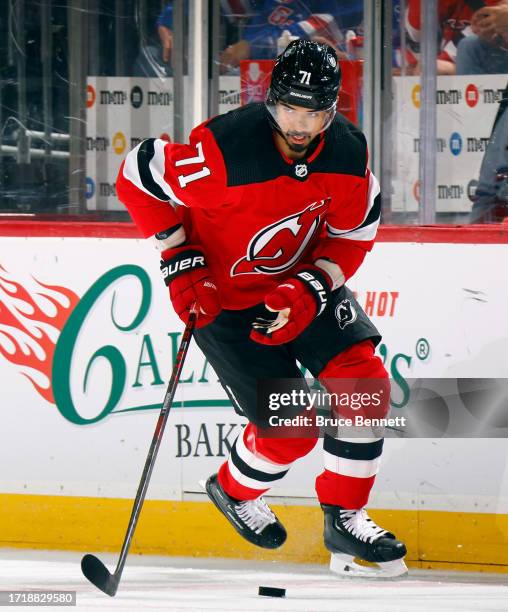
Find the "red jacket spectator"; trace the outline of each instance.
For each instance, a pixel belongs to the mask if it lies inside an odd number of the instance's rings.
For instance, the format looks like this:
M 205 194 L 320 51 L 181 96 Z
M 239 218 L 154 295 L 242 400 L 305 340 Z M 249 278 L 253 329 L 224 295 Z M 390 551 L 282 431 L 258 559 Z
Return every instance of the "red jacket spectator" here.
M 472 17 L 478 7 L 478 3 L 471 0 L 438 0 L 438 24 L 441 35 L 441 42 L 438 57 L 438 74 L 455 74 L 455 60 L 458 42 L 464 37 L 472 33 L 471 26 Z M 408 0 L 405 19 L 405 27 L 410 39 L 414 44 L 412 48 L 416 61 L 418 60 L 421 35 L 421 17 L 420 4 L 422 0 Z M 498 0 L 485 0 L 486 5 L 496 4 Z

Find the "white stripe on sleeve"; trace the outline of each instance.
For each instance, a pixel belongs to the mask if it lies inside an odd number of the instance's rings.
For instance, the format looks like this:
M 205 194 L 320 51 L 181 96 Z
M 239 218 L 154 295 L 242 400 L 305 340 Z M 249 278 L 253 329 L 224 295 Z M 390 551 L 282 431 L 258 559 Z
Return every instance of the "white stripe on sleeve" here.
M 165 160 L 164 149 L 166 141 L 159 139 L 154 139 L 154 155 L 148 166 L 148 170 L 152 179 L 171 200 L 180 205 L 185 205 L 175 194 L 168 183 L 164 179 Z M 139 189 L 150 196 L 162 201 L 166 202 L 144 186 L 139 172 L 138 157 L 139 150 L 143 143 L 142 142 L 129 152 L 126 158 L 122 175 Z
M 367 225 L 365 223 L 369 214 L 375 203 L 377 197 L 380 193 L 380 186 L 375 176 L 370 172 L 369 180 L 368 199 L 367 210 L 361 223 L 355 228 L 345 229 L 335 228 L 327 224 L 328 235 L 331 237 L 338 237 L 346 239 L 354 240 L 369 241 L 375 238 L 379 224 L 380 219 L 380 215 L 372 222 Z
M 154 155 L 149 165 L 149 169 L 153 179 L 161 188 L 166 195 L 175 202 L 181 205 L 185 205 L 175 194 L 170 185 L 164 180 L 165 166 L 165 156 L 164 149 L 167 142 L 161 139 L 155 139 L 154 144 Z
M 140 143 L 133 149 L 129 152 L 126 158 L 123 171 L 123 176 L 132 183 L 139 189 L 152 197 L 155 197 L 150 191 L 145 188 L 140 178 L 137 158 L 139 149 L 142 143 Z

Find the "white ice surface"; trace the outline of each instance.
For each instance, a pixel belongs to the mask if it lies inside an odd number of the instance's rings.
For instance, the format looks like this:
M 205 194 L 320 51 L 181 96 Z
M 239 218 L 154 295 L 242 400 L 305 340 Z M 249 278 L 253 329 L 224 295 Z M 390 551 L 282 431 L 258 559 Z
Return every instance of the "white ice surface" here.
M 324 566 L 229 560 L 139 556 L 130 555 L 116 596 L 111 598 L 99 591 L 85 579 L 80 570 L 81 554 L 17 550 L 0 550 L 0 590 L 77 590 L 77 609 L 94 611 L 108 609 L 127 611 L 148 610 L 194 611 L 227 610 L 238 612 L 256 611 L 357 612 L 457 612 L 508 611 L 508 576 L 499 574 L 473 574 L 411 570 L 408 579 L 396 582 L 355 582 L 334 577 Z M 257 595 L 259 585 L 287 588 L 285 599 L 261 597 Z M 118 556 L 102 553 L 97 555 L 113 570 Z M 34 607 L 16 607 L 17 610 L 34 610 Z M 42 609 L 72 609 L 46 607 Z

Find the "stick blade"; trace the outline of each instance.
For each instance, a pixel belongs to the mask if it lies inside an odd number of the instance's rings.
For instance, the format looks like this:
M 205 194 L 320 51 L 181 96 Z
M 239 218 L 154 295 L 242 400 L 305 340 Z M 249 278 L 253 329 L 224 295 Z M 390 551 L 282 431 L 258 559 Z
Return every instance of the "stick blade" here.
M 87 579 L 99 589 L 111 597 L 115 596 L 118 586 L 118 581 L 115 575 L 112 575 L 101 561 L 95 556 L 87 553 L 82 559 L 81 564 L 81 568 L 84 575 Z

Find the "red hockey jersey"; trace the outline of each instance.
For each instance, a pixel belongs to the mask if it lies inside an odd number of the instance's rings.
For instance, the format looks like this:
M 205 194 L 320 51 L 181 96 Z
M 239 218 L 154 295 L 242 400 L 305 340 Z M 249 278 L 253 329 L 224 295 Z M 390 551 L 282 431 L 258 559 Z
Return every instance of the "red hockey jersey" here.
M 157 139 L 146 140 L 130 152 L 121 167 L 116 184 L 117 194 L 146 238 L 180 223 L 184 226 L 188 244 L 201 246 L 220 291 L 224 309 L 242 309 L 263 301 L 265 295 L 303 263 L 312 263 L 319 259 L 334 262 L 340 267 L 346 279 L 354 273 L 373 244 L 380 218 L 380 198 L 378 182 L 367 168 L 367 147 L 363 133 L 341 116 L 337 116 L 308 158 L 292 161 L 277 148 L 264 104 L 251 104 L 207 121 L 192 131 L 189 144 L 173 144 Z

